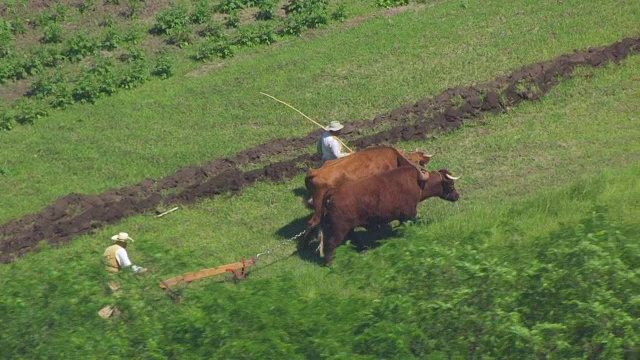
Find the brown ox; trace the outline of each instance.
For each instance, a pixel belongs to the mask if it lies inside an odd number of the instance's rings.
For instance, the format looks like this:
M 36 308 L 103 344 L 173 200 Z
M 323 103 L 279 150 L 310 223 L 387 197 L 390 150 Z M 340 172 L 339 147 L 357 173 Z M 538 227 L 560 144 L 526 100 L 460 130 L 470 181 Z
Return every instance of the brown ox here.
M 325 227 L 330 233 L 326 258 L 327 265 L 331 264 L 335 248 L 340 245 L 351 230 L 358 226 L 367 227 L 386 224 L 394 220 L 404 221 L 414 218 L 417 214 L 417 207 L 418 203 L 428 198 L 436 196 L 449 201 L 457 201 L 459 197 L 453 181 L 460 177 L 453 177 L 448 170 L 444 169 L 423 174 L 414 166 L 404 166 L 354 182 L 345 184 L 327 191 L 323 200 L 325 207 L 325 211 L 320 228 L 320 238 Z
M 412 165 L 426 166 L 430 159 L 431 155 L 426 155 L 422 152 L 402 153 L 393 147 L 376 147 L 357 152 L 335 160 L 327 161 L 321 168 L 310 170 L 305 179 L 306 188 L 312 194 L 311 201 L 306 204 L 313 205 L 314 214 L 308 223 L 306 234 L 307 240 L 313 230 L 319 225 L 321 216 L 323 212 L 323 196 L 328 189 L 336 187 L 402 166 Z

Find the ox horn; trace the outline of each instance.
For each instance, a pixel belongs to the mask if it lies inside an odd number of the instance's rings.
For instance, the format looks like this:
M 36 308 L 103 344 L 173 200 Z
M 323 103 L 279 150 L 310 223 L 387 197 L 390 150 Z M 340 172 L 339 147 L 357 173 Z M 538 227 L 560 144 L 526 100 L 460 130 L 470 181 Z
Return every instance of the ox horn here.
M 424 155 L 425 156 L 430 158 L 434 156 L 435 154 L 436 153 L 432 154 L 427 154 L 426 152 L 422 151 L 422 152 Z M 418 151 L 416 148 L 416 152 Z
M 462 175 L 455 177 L 449 174 L 445 174 L 446 177 L 452 180 L 457 180 L 461 178 L 462 176 Z

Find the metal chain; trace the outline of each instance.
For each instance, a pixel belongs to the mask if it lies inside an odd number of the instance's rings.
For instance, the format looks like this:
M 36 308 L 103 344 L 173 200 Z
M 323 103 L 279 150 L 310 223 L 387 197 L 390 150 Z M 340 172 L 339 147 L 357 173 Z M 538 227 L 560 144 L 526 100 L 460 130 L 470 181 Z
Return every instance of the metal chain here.
M 266 255 L 277 249 L 294 240 L 298 238 L 303 235 L 306 231 L 306 229 L 305 229 L 291 238 L 284 241 L 275 247 L 264 252 L 260 253 L 256 255 L 256 259 L 263 255 Z

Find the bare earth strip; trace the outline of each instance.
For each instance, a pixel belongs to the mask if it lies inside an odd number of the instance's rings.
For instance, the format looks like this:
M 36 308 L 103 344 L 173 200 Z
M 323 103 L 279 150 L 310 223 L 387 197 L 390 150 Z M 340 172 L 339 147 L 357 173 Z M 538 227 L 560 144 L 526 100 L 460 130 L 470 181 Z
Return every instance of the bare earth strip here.
M 74 237 L 90 233 L 100 227 L 118 222 L 127 217 L 178 204 L 191 204 L 201 199 L 228 192 L 237 192 L 259 180 L 280 181 L 294 177 L 309 168 L 320 166 L 314 154 L 295 155 L 297 149 L 305 148 L 314 144 L 320 134 L 316 131 L 300 138 L 279 139 L 245 150 L 232 157 L 214 160 L 202 166 L 186 167 L 167 177 L 157 180 L 147 179 L 133 186 L 111 190 L 99 195 L 70 194 L 61 198 L 41 211 L 0 225 L 0 263 L 10 263 L 20 255 L 38 250 L 38 244 L 43 241 L 56 245 L 71 241 Z M 524 101 L 538 99 L 561 81 L 571 76 L 577 66 L 601 66 L 611 62 L 618 63 L 631 54 L 640 53 L 640 37 L 624 39 L 611 45 L 573 52 L 548 61 L 532 64 L 487 83 L 464 87 L 451 88 L 441 94 L 369 119 L 351 122 L 345 130 L 345 139 L 359 149 L 385 144 L 392 144 L 404 141 L 425 139 L 438 132 L 460 127 L 464 121 L 481 119 L 486 112 L 501 112 Z M 255 170 L 243 171 L 239 167 L 247 164 L 264 166 Z M 283 161 L 267 163 L 274 156 L 292 158 Z

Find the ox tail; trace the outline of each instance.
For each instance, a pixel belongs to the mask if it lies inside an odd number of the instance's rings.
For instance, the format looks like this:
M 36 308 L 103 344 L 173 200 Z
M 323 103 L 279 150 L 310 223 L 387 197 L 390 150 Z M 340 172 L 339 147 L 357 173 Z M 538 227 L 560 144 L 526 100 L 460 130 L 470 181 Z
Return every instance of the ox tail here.
M 324 247 L 324 243 L 325 233 L 324 229 L 326 224 L 326 220 L 325 217 L 327 213 L 327 205 L 331 200 L 333 196 L 334 192 L 334 188 L 330 188 L 324 193 L 322 200 L 322 212 L 320 215 L 320 220 L 318 226 L 317 225 L 318 230 L 318 234 L 319 244 L 316 250 L 319 253 L 320 257 L 325 258 Z
M 321 258 L 324 258 L 325 257 L 324 248 L 324 231 L 321 223 L 318 227 L 318 234 L 319 244 L 316 250 L 319 254 Z
M 323 219 L 326 214 L 327 205 L 331 200 L 335 191 L 335 189 L 333 188 L 329 188 L 324 194 L 322 200 L 322 208 L 321 219 L 322 217 Z
M 318 204 L 313 203 L 314 210 L 320 204 L 320 210 L 315 212 L 312 217 L 309 221 L 305 233 L 305 238 L 308 242 L 313 235 L 314 231 L 319 228 L 323 221 L 324 216 L 326 212 L 326 203 L 333 193 L 333 189 L 328 189 L 323 195 Z M 313 196 L 308 200 L 313 201 Z
M 314 225 L 317 227 L 322 228 L 322 226 L 325 222 L 325 217 L 327 213 L 327 205 L 331 200 L 335 191 L 334 188 L 329 188 L 323 195 L 321 202 L 322 205 L 320 213 L 318 215 L 317 223 Z
M 310 195 L 309 199 L 304 199 L 303 197 L 304 205 L 308 208 L 312 209 L 314 208 L 313 201 L 313 195 L 316 190 L 313 182 L 314 176 L 312 175 L 307 175 L 305 178 L 305 186 Z

